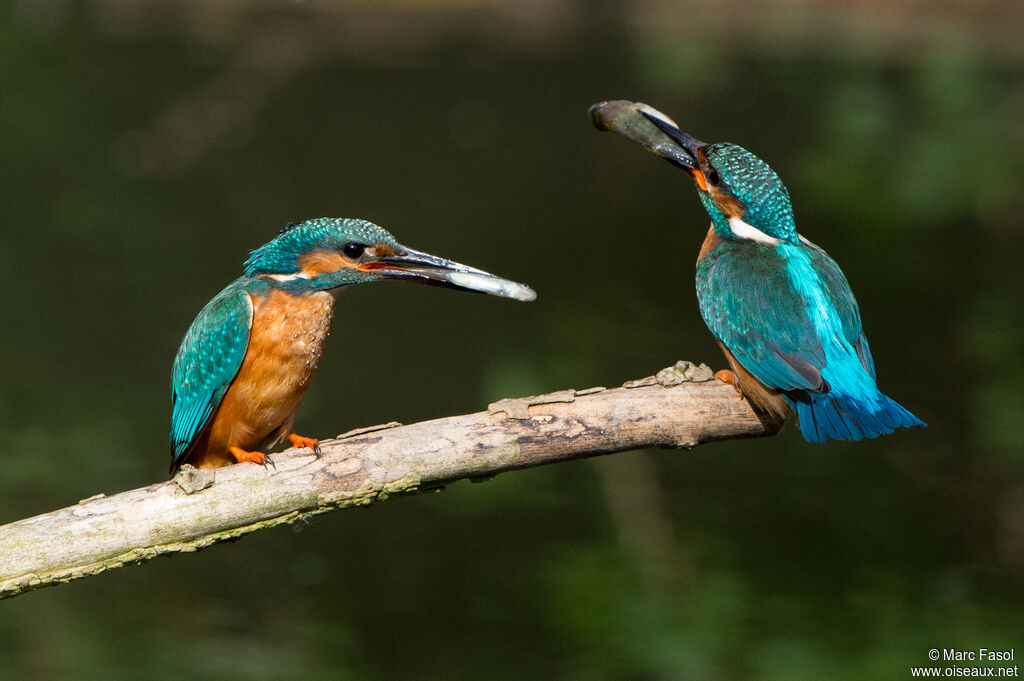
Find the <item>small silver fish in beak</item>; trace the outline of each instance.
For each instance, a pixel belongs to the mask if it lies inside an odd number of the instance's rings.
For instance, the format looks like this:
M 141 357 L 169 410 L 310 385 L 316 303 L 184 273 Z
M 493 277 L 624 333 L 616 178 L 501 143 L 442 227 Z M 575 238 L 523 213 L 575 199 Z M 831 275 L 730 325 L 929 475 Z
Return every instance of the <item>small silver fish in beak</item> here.
M 481 293 L 528 302 L 536 299 L 536 292 L 527 286 L 498 277 L 485 271 L 412 249 L 403 246 L 403 251 L 393 255 L 377 258 L 359 265 L 358 269 L 365 271 L 373 271 L 382 278 L 403 279 L 425 284 Z

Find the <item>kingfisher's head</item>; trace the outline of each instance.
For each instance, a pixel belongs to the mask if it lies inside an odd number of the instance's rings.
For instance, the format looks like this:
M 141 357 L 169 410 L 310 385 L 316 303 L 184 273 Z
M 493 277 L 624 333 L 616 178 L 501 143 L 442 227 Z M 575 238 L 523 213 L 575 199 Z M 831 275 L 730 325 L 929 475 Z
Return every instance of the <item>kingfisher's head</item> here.
M 691 176 L 718 235 L 730 239 L 746 239 L 764 243 L 797 242 L 799 238 L 796 231 L 789 195 L 783 183 L 767 163 L 740 146 L 729 143 L 706 144 L 681 131 L 674 121 L 654 108 L 644 104 L 618 100 L 596 104 L 588 110 L 592 121 L 599 129 L 618 132 L 683 169 Z
M 349 285 L 388 279 L 399 279 L 523 300 L 533 300 L 536 294 L 526 286 L 505 280 L 480 270 L 403 246 L 389 232 L 369 221 L 350 218 L 320 218 L 289 224 L 272 240 L 251 253 L 244 266 L 246 276 L 264 278 L 271 286 L 295 293 L 332 290 Z

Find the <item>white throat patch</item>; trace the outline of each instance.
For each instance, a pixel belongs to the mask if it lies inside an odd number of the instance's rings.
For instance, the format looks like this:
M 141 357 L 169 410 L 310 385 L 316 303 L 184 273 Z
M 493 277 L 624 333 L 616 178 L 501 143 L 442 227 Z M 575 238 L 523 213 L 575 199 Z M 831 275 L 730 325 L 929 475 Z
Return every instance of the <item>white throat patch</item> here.
M 772 237 L 739 218 L 734 216 L 728 219 L 730 229 L 734 236 L 770 245 L 776 245 L 780 243 L 779 239 Z
M 279 282 L 286 282 L 299 280 L 310 279 L 311 275 L 305 272 L 301 271 L 293 274 L 273 274 L 265 275 L 269 278 Z

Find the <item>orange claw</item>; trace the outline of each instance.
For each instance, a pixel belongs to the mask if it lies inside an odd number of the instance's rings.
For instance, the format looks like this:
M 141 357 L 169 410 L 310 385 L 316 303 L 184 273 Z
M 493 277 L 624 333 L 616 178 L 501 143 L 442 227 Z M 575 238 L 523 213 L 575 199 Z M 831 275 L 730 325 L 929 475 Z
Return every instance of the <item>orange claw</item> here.
M 266 454 L 259 452 L 251 452 L 236 446 L 230 446 L 229 450 L 239 463 L 249 462 L 261 465 L 267 467 L 268 464 L 276 469 L 276 465 Z
M 723 369 L 714 374 L 715 378 L 725 383 L 732 385 L 736 392 L 742 395 L 742 391 L 735 375 L 731 370 Z
M 305 437 L 293 433 L 287 436 L 293 446 L 297 448 L 311 448 L 319 459 L 321 454 L 321 450 L 318 439 Z

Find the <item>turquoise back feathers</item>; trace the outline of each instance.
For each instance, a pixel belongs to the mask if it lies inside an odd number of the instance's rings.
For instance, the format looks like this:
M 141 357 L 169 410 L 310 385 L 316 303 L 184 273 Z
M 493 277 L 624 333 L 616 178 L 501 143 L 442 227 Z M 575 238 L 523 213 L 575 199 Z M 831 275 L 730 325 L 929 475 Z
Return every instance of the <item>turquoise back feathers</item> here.
M 228 286 L 203 308 L 185 335 L 174 361 L 171 376 L 172 412 L 169 445 L 172 456 L 171 472 L 185 461 L 201 432 L 207 424 L 241 365 L 247 349 L 253 316 L 253 307 L 245 279 L 239 279 Z
M 775 414 L 780 397 L 797 414 L 803 436 L 811 442 L 839 439 L 859 440 L 891 432 L 899 427 L 924 426 L 922 421 L 878 390 L 874 362 L 862 326 L 859 308 L 844 274 L 830 255 L 797 233 L 789 192 L 770 165 L 738 145 L 727 143 L 705 144 L 679 129 L 668 116 L 644 104 L 619 100 L 595 104 L 588 112 L 596 128 L 618 132 L 689 173 L 713 225 L 701 251 L 696 274 L 697 297 L 705 324 L 727 351 L 741 387 L 756 407 Z

